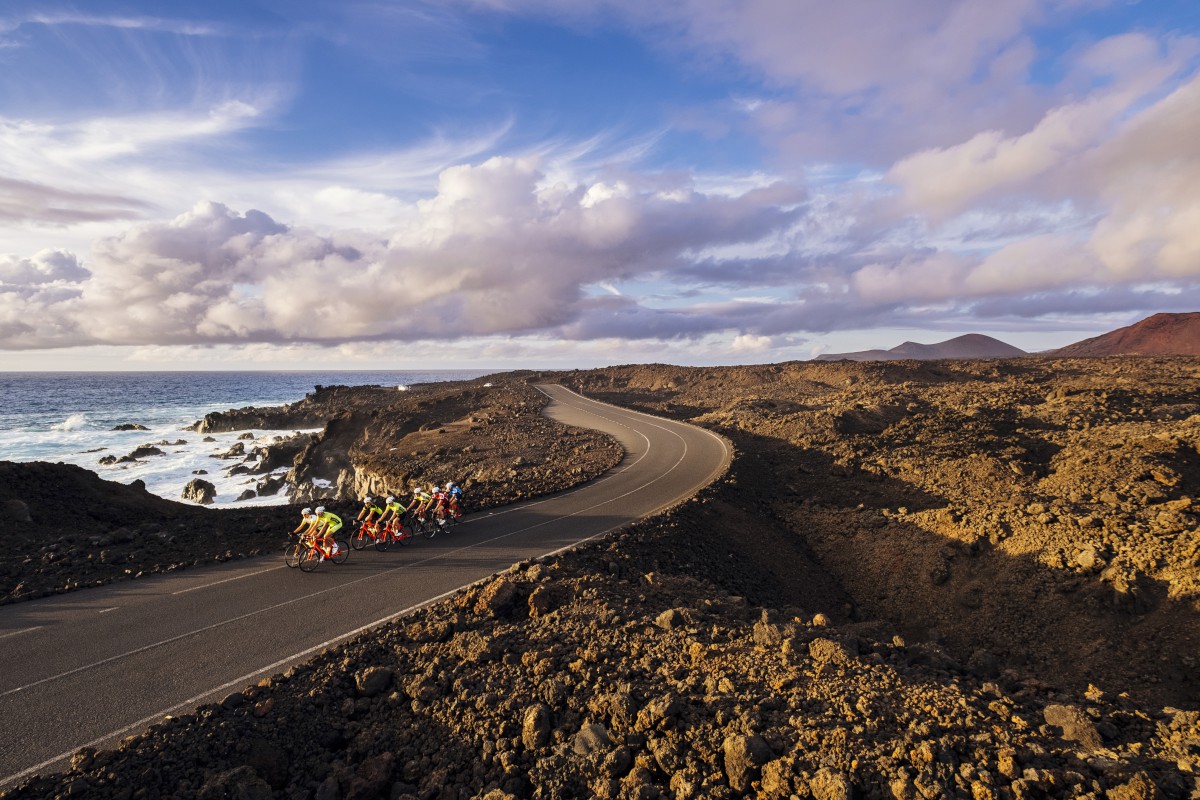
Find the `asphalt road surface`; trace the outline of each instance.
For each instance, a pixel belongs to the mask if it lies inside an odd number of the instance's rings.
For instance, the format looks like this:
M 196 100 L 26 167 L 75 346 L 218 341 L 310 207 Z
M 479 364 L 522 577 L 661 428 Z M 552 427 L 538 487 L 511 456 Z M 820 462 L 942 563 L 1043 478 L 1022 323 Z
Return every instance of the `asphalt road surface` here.
M 545 413 L 565 423 L 598 429 L 616 437 L 627 451 L 622 463 L 598 479 L 561 494 L 464 517 L 453 532 L 379 553 L 370 548 L 352 553 L 344 565 L 321 564 L 312 574 L 285 567 L 280 556 L 254 558 L 0 607 L 0 789 L 35 773 L 59 770 L 80 746 L 108 747 L 170 714 L 184 713 L 300 662 L 324 648 L 435 601 L 522 560 L 554 553 L 685 500 L 723 472 L 731 455 L 722 439 L 698 428 L 599 403 L 557 386 L 539 387 L 553 399 Z

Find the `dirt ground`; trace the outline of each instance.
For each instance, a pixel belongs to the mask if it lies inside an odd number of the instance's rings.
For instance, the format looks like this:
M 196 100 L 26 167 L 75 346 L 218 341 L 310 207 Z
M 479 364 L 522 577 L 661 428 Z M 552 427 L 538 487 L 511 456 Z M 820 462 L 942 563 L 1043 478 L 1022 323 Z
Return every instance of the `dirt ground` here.
M 164 721 L 109 751 L 79 753 L 68 772 L 27 781 L 4 798 L 62 797 L 497 800 L 564 798 L 855 798 L 1015 800 L 1049 797 L 1133 799 L 1200 798 L 1200 705 L 1197 701 L 1197 535 L 1192 503 L 1197 491 L 1200 359 L 1047 360 L 1033 358 L 982 362 L 805 363 L 707 369 L 645 365 L 546 375 L 594 397 L 707 426 L 731 439 L 737 452 L 727 475 L 680 508 L 543 563 L 528 563 L 190 714 Z M 399 478 L 402 467 L 355 457 L 344 481 Z M 438 417 L 468 429 L 471 411 Z M 573 447 L 556 455 L 565 463 L 589 453 Z

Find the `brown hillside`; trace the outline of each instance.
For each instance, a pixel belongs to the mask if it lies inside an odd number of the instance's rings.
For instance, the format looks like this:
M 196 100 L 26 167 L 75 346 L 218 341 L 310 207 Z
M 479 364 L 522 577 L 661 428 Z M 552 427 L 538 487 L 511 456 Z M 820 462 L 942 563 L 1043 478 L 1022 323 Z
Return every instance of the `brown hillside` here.
M 1050 355 L 1065 357 L 1099 357 L 1115 355 L 1200 355 L 1200 312 L 1185 313 L 1160 313 L 1147 318 L 1133 325 L 1122 328 L 1051 351 Z

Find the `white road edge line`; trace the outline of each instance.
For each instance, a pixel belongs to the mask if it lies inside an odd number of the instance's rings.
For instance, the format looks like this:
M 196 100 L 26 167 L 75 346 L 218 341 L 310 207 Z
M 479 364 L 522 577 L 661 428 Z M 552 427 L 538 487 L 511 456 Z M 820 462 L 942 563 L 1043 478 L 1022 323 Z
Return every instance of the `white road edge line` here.
M 0 639 L 8 638 L 40 629 L 45 626 L 38 625 L 5 633 L 0 635 Z
M 97 613 L 102 614 L 111 612 L 119 609 L 121 606 L 113 606 L 115 607 L 110 607 L 99 610 Z

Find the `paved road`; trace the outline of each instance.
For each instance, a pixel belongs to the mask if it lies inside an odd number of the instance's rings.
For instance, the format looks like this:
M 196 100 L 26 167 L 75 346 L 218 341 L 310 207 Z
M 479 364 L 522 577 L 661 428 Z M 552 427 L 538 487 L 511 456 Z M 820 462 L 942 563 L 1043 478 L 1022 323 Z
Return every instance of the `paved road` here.
M 566 423 L 599 429 L 615 436 L 627 451 L 622 463 L 599 479 L 561 494 L 467 517 L 453 533 L 379 553 L 369 549 L 353 553 L 345 565 L 322 564 L 309 575 L 284 566 L 279 556 L 252 559 L 0 607 L 0 788 L 33 773 L 61 769 L 69 755 L 83 746 L 106 747 L 171 713 L 180 713 L 275 673 L 365 629 L 396 618 L 525 559 L 553 553 L 675 504 L 719 476 L 729 460 L 727 446 L 715 435 L 690 426 L 598 403 L 556 385 L 539 387 L 553 399 L 545 413 Z

